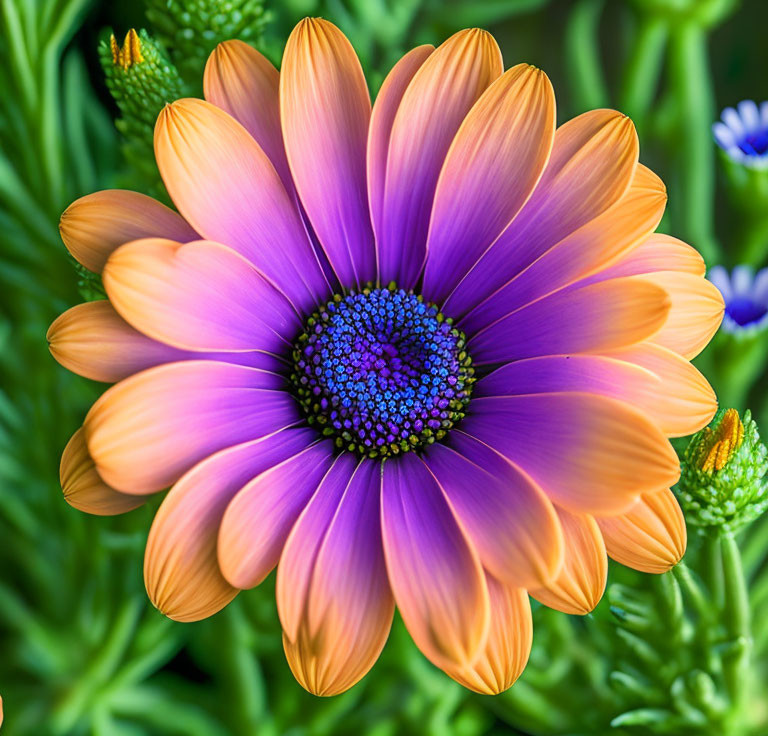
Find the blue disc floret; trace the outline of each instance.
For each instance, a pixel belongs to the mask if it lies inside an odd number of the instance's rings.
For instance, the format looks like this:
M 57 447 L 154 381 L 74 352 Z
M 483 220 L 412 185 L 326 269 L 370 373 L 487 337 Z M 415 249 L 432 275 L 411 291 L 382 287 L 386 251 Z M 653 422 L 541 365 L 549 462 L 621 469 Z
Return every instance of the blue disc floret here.
M 337 446 L 367 457 L 392 456 L 424 446 L 442 438 L 464 415 L 474 381 L 474 373 L 464 334 L 420 296 L 391 285 L 387 288 L 368 288 L 334 297 L 310 316 L 294 345 L 291 381 L 307 421 L 325 436 L 334 438 Z

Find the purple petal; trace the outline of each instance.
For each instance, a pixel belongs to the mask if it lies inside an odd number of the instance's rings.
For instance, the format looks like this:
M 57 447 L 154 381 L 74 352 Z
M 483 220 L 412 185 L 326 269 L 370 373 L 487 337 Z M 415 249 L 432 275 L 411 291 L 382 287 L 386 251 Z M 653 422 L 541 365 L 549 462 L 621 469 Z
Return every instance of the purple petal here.
M 562 535 L 554 508 L 549 500 L 535 483 L 501 455 L 486 445 L 460 431 L 451 432 L 448 445 L 440 444 L 431 445 L 423 457 L 425 462 L 437 480 L 476 548 L 485 569 L 501 581 L 520 587 L 529 588 L 545 585 L 557 575 L 562 562 L 563 544 Z
M 385 554 L 390 583 L 403 620 L 419 649 L 439 667 L 472 662 L 484 644 L 489 624 L 489 598 L 484 574 L 476 552 L 457 523 L 439 486 L 421 459 L 410 452 L 384 463 L 382 490 L 382 523 Z
M 320 484 L 333 462 L 333 444 L 329 439 L 312 445 L 256 477 L 239 491 L 230 504 L 224 516 L 219 534 L 218 551 L 219 564 L 223 575 L 234 587 L 245 589 L 259 585 L 277 563 L 285 541 L 294 523 Z

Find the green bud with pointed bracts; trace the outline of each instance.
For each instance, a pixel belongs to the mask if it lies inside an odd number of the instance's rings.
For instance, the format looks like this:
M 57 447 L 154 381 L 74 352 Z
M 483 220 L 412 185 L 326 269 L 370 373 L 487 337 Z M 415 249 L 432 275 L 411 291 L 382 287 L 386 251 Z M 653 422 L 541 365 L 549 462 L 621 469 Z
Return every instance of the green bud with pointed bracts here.
M 719 527 L 732 530 L 751 521 L 768 508 L 768 482 L 764 479 L 768 468 L 768 451 L 761 441 L 756 424 L 748 410 L 741 419 L 735 409 L 719 411 L 711 424 L 693 437 L 684 455 L 682 473 L 676 492 L 689 522 L 700 527 Z
M 178 71 L 155 40 L 144 30 L 137 32 L 131 28 L 121 47 L 114 35 L 100 44 L 99 53 L 108 88 L 120 111 L 120 117 L 116 122 L 116 127 L 124 138 L 124 154 L 131 168 L 139 173 L 149 185 L 159 186 L 159 176 L 154 159 L 153 140 L 155 122 L 160 111 L 165 104 L 185 95 Z

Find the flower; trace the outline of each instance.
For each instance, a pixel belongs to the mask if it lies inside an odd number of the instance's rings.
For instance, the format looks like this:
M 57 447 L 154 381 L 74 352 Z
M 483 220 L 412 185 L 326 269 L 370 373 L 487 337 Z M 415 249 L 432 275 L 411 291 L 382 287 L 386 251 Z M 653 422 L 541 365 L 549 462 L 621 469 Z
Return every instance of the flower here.
M 760 108 L 753 100 L 744 100 L 737 105 L 737 110 L 729 106 L 723 110 L 720 121 L 714 123 L 712 127 L 714 138 L 717 143 L 733 161 L 754 168 L 765 168 L 768 164 L 768 102 L 761 103 Z
M 170 486 L 150 531 L 144 564 L 147 593 L 161 612 L 182 622 L 208 617 L 277 568 L 277 601 L 287 659 L 300 684 L 318 695 L 341 693 L 365 675 L 385 644 L 396 604 L 416 644 L 431 661 L 471 689 L 496 693 L 510 686 L 525 666 L 532 639 L 529 593 L 548 606 L 582 615 L 596 606 L 606 584 L 607 554 L 635 568 L 661 571 L 676 563 L 685 548 L 685 526 L 670 488 L 680 471 L 669 437 L 688 435 L 708 423 L 717 408 L 712 389 L 689 360 L 703 349 L 720 323 L 724 303 L 694 249 L 672 237 L 653 234 L 667 202 L 663 183 L 638 161 L 638 139 L 630 119 L 609 109 L 585 113 L 556 129 L 554 92 L 544 72 L 523 63 L 504 72 L 500 52 L 492 36 L 478 29 L 459 32 L 436 49 L 422 45 L 404 56 L 388 75 L 372 109 L 359 61 L 343 33 L 327 21 L 307 19 L 289 37 L 280 74 L 263 56 L 239 41 L 225 42 L 211 55 L 204 77 L 205 100 L 182 99 L 165 107 L 156 124 L 155 147 L 159 171 L 180 214 L 136 192 L 104 191 L 79 199 L 62 215 L 61 237 L 78 262 L 102 275 L 108 300 L 75 306 L 49 329 L 51 352 L 63 365 L 91 379 L 114 383 L 95 403 L 65 452 L 61 477 L 68 502 L 94 513 L 118 513 Z
M 768 481 L 764 478 L 768 472 L 768 450 L 762 442 L 756 424 L 748 410 L 742 419 L 733 408 L 719 411 L 711 425 L 698 432 L 691 440 L 683 458 L 683 469 L 677 492 L 689 520 L 697 526 L 719 528 L 725 531 L 736 529 L 760 516 L 768 507 Z
M 725 302 L 725 312 L 721 328 L 728 333 L 737 334 L 753 333 L 764 329 L 768 323 L 768 268 L 760 270 L 756 275 L 751 266 L 739 265 L 734 268 L 729 276 L 728 271 L 723 266 L 716 266 L 710 270 L 709 279 L 719 290 Z

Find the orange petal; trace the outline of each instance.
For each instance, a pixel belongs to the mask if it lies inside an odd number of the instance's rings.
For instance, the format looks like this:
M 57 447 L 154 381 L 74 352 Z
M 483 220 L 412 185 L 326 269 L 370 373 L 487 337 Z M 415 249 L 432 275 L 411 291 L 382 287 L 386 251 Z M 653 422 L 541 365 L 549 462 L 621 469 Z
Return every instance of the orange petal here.
M 432 45 L 421 45 L 405 54 L 395 65 L 384 80 L 373 106 L 369 130 L 367 153 L 367 170 L 368 190 L 372 222 L 375 230 L 382 226 L 382 210 L 386 177 L 386 167 L 392 126 L 404 93 L 413 77 L 434 50 Z
M 228 113 L 245 127 L 266 154 L 279 174 L 287 191 L 293 191 L 293 185 L 283 144 L 279 108 L 279 73 L 272 63 L 253 47 L 239 40 L 228 40 L 218 45 L 210 55 L 206 64 L 203 83 L 205 99 Z
M 533 630 L 529 598 L 525 590 L 502 584 L 487 573 L 486 578 L 490 597 L 491 619 L 488 640 L 483 651 L 472 665 L 462 668 L 444 668 L 448 675 L 464 686 L 481 694 L 496 695 L 511 687 L 523 671 L 528 661 L 532 643 Z
M 671 300 L 671 306 L 667 320 L 661 330 L 653 337 L 652 342 L 675 351 L 690 360 L 700 353 L 716 333 L 722 321 L 725 307 L 722 295 L 715 285 L 701 277 L 673 271 L 661 271 L 637 277 L 661 287 L 668 293 Z
M 257 440 L 228 448 L 206 459 L 181 478 L 164 499 L 150 530 L 145 554 L 144 571 L 145 583 L 150 600 L 162 613 L 177 621 L 195 621 L 208 617 L 225 606 L 238 592 L 221 575 L 217 562 L 216 548 L 219 526 L 226 507 L 237 491 L 255 475 L 295 454 L 312 441 L 312 432 L 308 429 L 289 429 Z
M 656 493 L 643 495 L 627 513 L 617 516 L 596 519 L 604 538 L 608 555 L 618 562 L 634 569 L 651 573 L 664 573 L 679 562 L 686 550 L 687 536 L 685 521 L 677 500 L 669 488 Z
M 710 422 L 717 410 L 717 398 L 706 378 L 686 359 L 669 349 L 652 343 L 643 343 L 606 354 L 610 357 L 639 366 L 659 378 L 660 385 L 646 385 L 646 390 L 640 389 L 627 398 L 654 418 L 666 435 L 672 437 L 689 435 L 700 430 Z
M 180 358 L 175 349 L 157 342 L 137 331 L 121 318 L 107 300 L 79 304 L 66 311 L 53 322 L 47 333 L 49 348 L 54 358 L 67 369 L 92 380 L 114 383 L 132 374 L 153 366 Z
M 513 396 L 571 391 L 581 391 L 615 398 L 634 405 L 654 420 L 666 436 L 683 436 L 691 434 L 707 424 L 716 411 L 717 403 L 714 393 L 705 378 L 686 360 L 672 351 L 650 343 L 641 344 L 602 355 L 558 355 L 535 358 L 507 363 L 480 380 L 474 389 L 476 397 Z
M 361 285 L 376 278 L 376 255 L 367 197 L 366 174 L 366 151 L 371 105 L 365 77 L 353 48 L 342 32 L 330 22 L 320 19 L 306 18 L 296 26 L 286 44 L 280 76 L 280 112 L 286 151 L 296 187 L 310 221 L 337 276 L 344 286 Z
M 490 34 L 477 28 L 456 33 L 433 52 L 416 73 L 405 91 L 392 124 L 386 168 L 386 180 L 381 216 L 376 222 L 376 235 L 379 254 L 380 279 L 383 284 L 395 279 L 402 288 L 409 288 L 413 285 L 423 265 L 431 209 L 441 167 L 455 134 L 468 112 L 484 91 L 503 72 L 503 63 L 497 43 Z
M 555 98 L 550 80 L 541 70 L 526 64 L 520 64 L 508 70 L 486 90 L 464 119 L 449 149 L 438 180 L 429 230 L 423 292 L 430 301 L 441 303 L 456 284 L 512 220 L 531 195 L 542 174 L 551 150 L 555 127 Z
M 654 343 L 667 347 L 689 359 L 695 357 L 707 344 L 719 327 L 724 311 L 723 299 L 718 289 L 703 277 L 704 264 L 699 254 L 688 245 L 668 236 L 653 235 L 610 267 L 585 280 L 582 284 L 605 282 L 615 279 L 629 277 L 656 284 L 667 292 L 671 301 L 670 312 L 664 326 L 653 339 Z
M 75 432 L 62 453 L 60 468 L 60 478 L 65 500 L 76 509 L 93 515 L 107 516 L 125 513 L 143 505 L 146 499 L 138 496 L 121 493 L 107 485 L 98 474 L 94 463 L 88 451 L 82 427 Z
M 100 273 L 110 254 L 123 243 L 146 237 L 160 237 L 185 242 L 197 239 L 198 235 L 179 214 L 146 195 L 126 190 L 104 190 L 87 195 L 73 202 L 62 214 L 59 227 L 62 240 L 73 257 L 89 270 Z
M 602 535 L 594 517 L 584 514 L 574 515 L 558 507 L 558 512 L 565 537 L 565 561 L 560 576 L 550 585 L 530 591 L 531 595 L 546 606 L 567 613 L 584 615 L 593 610 L 600 600 L 605 589 L 607 577 L 607 557 Z
M 304 688 L 317 695 L 333 695 L 344 691 L 361 679 L 377 659 L 387 639 L 394 610 L 383 556 L 380 519 L 380 464 L 366 460 L 359 462 L 347 453 L 339 457 L 292 530 L 280 560 L 277 577 L 277 603 L 284 629 L 284 648 L 292 671 Z

